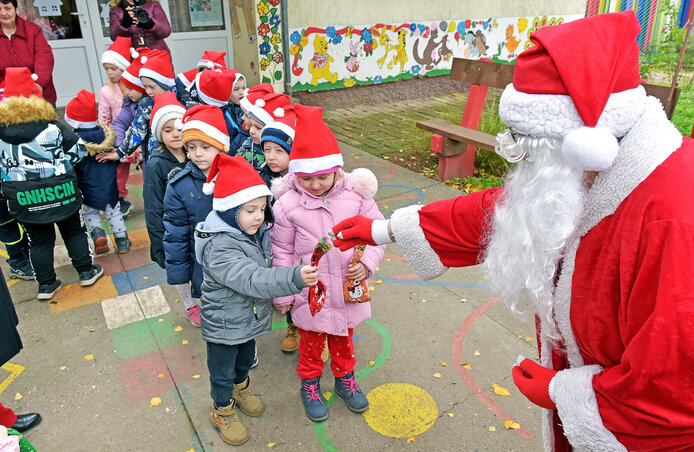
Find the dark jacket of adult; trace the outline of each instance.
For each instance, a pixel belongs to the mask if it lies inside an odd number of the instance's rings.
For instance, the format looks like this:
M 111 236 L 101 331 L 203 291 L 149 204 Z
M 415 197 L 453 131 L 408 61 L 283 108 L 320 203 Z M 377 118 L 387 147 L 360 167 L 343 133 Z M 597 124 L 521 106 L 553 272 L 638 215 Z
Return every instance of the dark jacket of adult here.
M 38 76 L 36 83 L 43 88 L 42 97 L 52 104 L 56 103 L 57 96 L 52 76 L 54 65 L 54 59 L 52 51 L 40 27 L 17 16 L 15 32 L 9 40 L 4 33 L 0 33 L 0 83 L 4 82 L 5 76 L 5 69 L 11 67 L 26 67 Z
M 152 150 L 146 169 L 143 184 L 143 195 L 146 226 L 150 240 L 150 254 L 152 261 L 156 262 L 161 268 L 165 268 L 165 256 L 163 243 L 164 229 L 163 217 L 164 209 L 164 199 L 169 173 L 175 168 L 183 168 L 187 162 L 179 162 L 170 151 L 162 146 L 161 150 Z
M 200 298 L 201 294 L 202 274 L 202 268 L 195 259 L 195 228 L 198 223 L 204 221 L 212 209 L 213 196 L 204 194 L 201 188 L 206 181 L 206 177 L 199 168 L 189 161 L 184 169 L 171 177 L 164 199 L 164 215 L 163 219 L 165 230 L 163 239 L 167 276 L 167 283 L 173 285 L 191 282 L 191 292 L 193 297 Z
M 140 22 L 138 25 L 134 25 L 130 16 L 120 4 L 112 7 L 110 10 L 110 38 L 115 41 L 117 36 L 131 37 L 132 47 L 136 48 L 145 46 L 151 49 L 157 49 L 164 50 L 171 53 L 164 39 L 171 34 L 171 28 L 170 23 L 166 15 L 159 2 L 148 0 L 142 0 L 139 6 L 145 10 L 149 16 L 149 21 L 144 23 Z M 145 42 L 140 42 L 141 38 Z
M 17 329 L 18 319 L 4 276 L 0 273 L 0 366 L 7 362 L 19 352 L 23 346 Z

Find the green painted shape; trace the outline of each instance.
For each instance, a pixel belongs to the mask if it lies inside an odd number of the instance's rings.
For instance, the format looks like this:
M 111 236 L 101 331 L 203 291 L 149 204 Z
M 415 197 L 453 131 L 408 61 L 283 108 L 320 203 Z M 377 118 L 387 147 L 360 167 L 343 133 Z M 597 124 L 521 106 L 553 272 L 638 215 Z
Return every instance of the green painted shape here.
M 149 353 L 160 348 L 164 348 L 178 344 L 181 342 L 180 334 L 174 331 L 175 326 L 172 313 L 168 313 L 161 316 L 151 318 L 135 322 L 119 327 L 113 329 L 109 331 L 118 359 L 125 360 Z M 160 317 L 165 321 L 159 322 Z
M 272 325 L 272 330 L 283 329 L 287 328 L 288 325 L 286 321 L 282 322 L 273 322 Z

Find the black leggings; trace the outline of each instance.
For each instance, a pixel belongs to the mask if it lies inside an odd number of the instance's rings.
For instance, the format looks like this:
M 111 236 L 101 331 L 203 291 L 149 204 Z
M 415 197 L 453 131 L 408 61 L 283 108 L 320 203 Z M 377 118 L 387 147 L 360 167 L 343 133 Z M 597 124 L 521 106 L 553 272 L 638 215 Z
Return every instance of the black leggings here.
M 54 250 L 56 238 L 55 225 L 57 225 L 66 247 L 73 266 L 80 273 L 90 270 L 93 264 L 92 257 L 88 241 L 88 237 L 81 210 L 78 210 L 75 214 L 60 222 L 44 224 L 23 224 L 28 235 L 30 247 L 30 258 L 32 266 L 36 275 L 36 279 L 39 284 L 52 284 L 56 279 L 54 268 Z

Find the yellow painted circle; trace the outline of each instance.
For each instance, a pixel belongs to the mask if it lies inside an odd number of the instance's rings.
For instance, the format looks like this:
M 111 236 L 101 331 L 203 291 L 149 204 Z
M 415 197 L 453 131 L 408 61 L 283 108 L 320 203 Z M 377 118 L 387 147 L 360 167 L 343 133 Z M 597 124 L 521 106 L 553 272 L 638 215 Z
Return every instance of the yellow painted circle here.
M 366 395 L 369 401 L 369 409 L 363 414 L 368 425 L 375 431 L 385 436 L 400 438 L 421 434 L 430 428 L 438 417 L 438 411 L 436 403 L 430 394 L 417 386 L 401 383 L 392 383 L 379 386 L 375 388 Z

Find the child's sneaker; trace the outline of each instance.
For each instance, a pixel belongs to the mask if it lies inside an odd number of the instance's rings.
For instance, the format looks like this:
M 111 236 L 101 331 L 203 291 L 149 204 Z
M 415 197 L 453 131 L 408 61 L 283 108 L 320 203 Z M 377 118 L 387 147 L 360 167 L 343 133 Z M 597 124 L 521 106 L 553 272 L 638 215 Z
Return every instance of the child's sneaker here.
M 283 352 L 290 353 L 295 352 L 298 348 L 300 338 L 297 327 L 292 323 L 288 323 L 287 333 L 281 344 L 281 349 Z
M 200 308 L 198 305 L 196 305 L 188 309 L 186 309 L 186 315 L 189 320 L 193 326 L 197 327 L 201 327 Z
M 367 398 L 357 385 L 353 370 L 352 372 L 342 377 L 335 377 L 335 393 L 344 399 L 349 409 L 354 412 L 359 413 L 366 411 L 369 407 L 369 403 Z
M 231 445 L 240 445 L 248 441 L 250 436 L 245 426 L 240 422 L 235 409 L 236 402 L 232 399 L 229 406 L 221 408 L 217 408 L 214 403 L 210 410 L 209 418 L 213 426 L 219 431 L 220 435 L 225 442 Z
M 250 384 L 250 376 L 244 382 L 235 385 L 233 391 L 233 396 L 239 409 L 245 414 L 249 416 L 256 417 L 262 415 L 266 407 L 263 401 L 259 398 L 251 393 L 249 386 Z
M 23 264 L 15 265 L 9 264 L 10 270 L 10 275 L 11 279 L 30 280 L 35 280 L 35 274 L 29 260 L 26 260 Z
M 133 209 L 133 205 L 127 200 L 124 198 L 119 198 L 120 210 L 123 217 L 130 215 Z
M 323 421 L 328 418 L 328 409 L 324 399 L 321 393 L 320 382 L 320 377 L 308 380 L 301 379 L 301 390 L 300 391 L 306 414 L 309 419 L 315 422 Z
M 115 244 L 117 252 L 120 254 L 124 254 L 129 252 L 130 250 L 131 242 L 128 237 L 126 232 L 126 235 L 123 237 L 114 237 Z
M 91 236 L 94 243 L 94 250 L 95 254 L 99 255 L 108 254 L 109 250 L 108 240 L 106 236 L 105 231 L 101 228 L 96 227 L 91 230 Z
M 56 279 L 54 283 L 46 284 L 39 284 L 39 288 L 38 292 L 37 299 L 42 300 L 50 300 L 54 296 L 57 291 L 62 285 L 61 281 Z
M 88 286 L 92 285 L 103 275 L 104 271 L 102 267 L 98 264 L 94 264 L 90 270 L 79 273 L 80 285 L 83 286 Z

